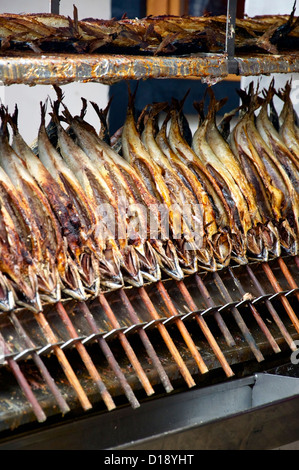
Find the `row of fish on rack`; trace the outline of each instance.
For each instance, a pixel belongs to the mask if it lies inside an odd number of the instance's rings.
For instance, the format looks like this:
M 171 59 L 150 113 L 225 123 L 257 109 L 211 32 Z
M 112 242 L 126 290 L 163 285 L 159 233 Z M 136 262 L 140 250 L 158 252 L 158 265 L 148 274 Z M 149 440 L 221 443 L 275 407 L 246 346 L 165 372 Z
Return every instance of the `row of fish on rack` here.
M 298 255 L 299 231 L 299 129 L 291 98 L 291 83 L 287 83 L 284 89 L 276 91 L 273 83 L 260 93 L 252 84 L 246 91 L 240 91 L 240 107 L 218 119 L 218 114 L 225 100 L 217 101 L 211 87 L 201 102 L 193 103 L 199 118 L 198 128 L 192 133 L 183 110 L 185 100 L 148 104 L 136 119 L 134 107 L 135 94 L 130 93 L 126 119 L 122 128 L 110 136 L 106 118 L 109 106 L 104 110 L 91 103 L 99 118 L 99 130 L 91 126 L 85 119 L 88 102 L 83 98 L 81 113 L 74 117 L 65 106 L 61 89 L 56 86 L 57 100 L 41 104 L 41 123 L 35 144 L 28 145 L 19 132 L 17 105 L 13 113 L 1 106 L 0 167 L 0 310 L 8 311 L 16 307 L 42 311 L 44 304 L 54 304 L 65 298 L 84 300 L 97 297 L 99 293 L 127 286 L 138 286 L 165 278 L 181 279 L 185 276 L 200 271 L 215 271 L 234 264 L 245 264 L 251 261 L 266 261 L 284 254 Z M 282 112 L 278 114 L 274 105 L 274 98 L 282 100 Z M 205 103 L 209 97 L 208 111 Z

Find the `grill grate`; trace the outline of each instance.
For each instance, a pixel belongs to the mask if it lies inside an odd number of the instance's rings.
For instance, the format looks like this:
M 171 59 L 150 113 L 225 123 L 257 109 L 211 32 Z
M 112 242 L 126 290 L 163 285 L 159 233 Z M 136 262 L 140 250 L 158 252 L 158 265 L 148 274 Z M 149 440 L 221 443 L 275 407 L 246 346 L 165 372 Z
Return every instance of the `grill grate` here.
M 201 273 L 186 277 L 183 281 L 166 280 L 139 288 L 128 288 L 109 293 L 102 293 L 97 300 L 86 302 L 65 301 L 54 306 L 47 306 L 44 311 L 36 314 L 25 310 L 3 312 L 0 317 L 0 345 L 3 351 L 3 366 L 0 373 L 13 375 L 35 419 L 40 422 L 46 421 L 48 415 L 60 411 L 63 415 L 80 405 L 85 412 L 102 402 L 108 411 L 115 409 L 118 395 L 124 397 L 134 409 L 140 406 L 140 400 L 137 396 L 141 389 L 147 398 L 155 394 L 154 386 L 158 384 L 168 393 L 175 391 L 174 382 L 191 389 L 214 370 L 225 381 L 234 376 L 234 365 L 250 360 L 261 364 L 266 356 L 278 355 L 282 350 L 297 351 L 295 340 L 299 338 L 299 320 L 297 316 L 299 295 L 299 257 L 283 257 L 265 263 L 252 263 L 246 266 L 233 267 L 214 273 Z M 7 399 L 4 384 L 0 379 L 0 414 Z M 55 402 L 56 411 L 50 411 L 45 402 L 45 395 Z M 34 381 L 28 365 L 34 364 L 39 377 Z M 60 367 L 51 366 L 55 357 Z M 20 406 L 16 412 L 26 415 Z M 97 354 L 100 346 L 100 360 Z M 89 393 L 92 384 L 93 393 Z

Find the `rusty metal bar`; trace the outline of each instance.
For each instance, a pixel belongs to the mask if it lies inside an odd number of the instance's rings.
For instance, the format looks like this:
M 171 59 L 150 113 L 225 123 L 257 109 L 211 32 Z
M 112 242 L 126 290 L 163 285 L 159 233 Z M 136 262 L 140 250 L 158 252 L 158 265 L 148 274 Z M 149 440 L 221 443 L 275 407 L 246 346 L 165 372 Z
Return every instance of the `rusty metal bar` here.
M 138 408 L 140 405 L 134 394 L 132 389 L 125 377 L 106 340 L 101 336 L 97 336 L 96 340 L 99 345 L 109 364 L 115 375 L 119 381 L 122 388 L 129 402 L 134 409 Z M 97 325 L 92 314 L 90 310 L 85 302 L 78 302 L 77 306 L 83 314 L 89 325 L 94 334 L 97 335 L 99 332 Z
M 228 377 L 234 376 L 234 374 L 218 344 L 211 332 L 203 317 L 199 314 L 195 316 L 195 317 L 200 328 L 208 341 L 209 344 L 213 350 L 223 369 Z M 196 305 L 193 300 L 185 285 L 183 281 L 176 281 L 180 291 L 187 303 L 187 304 L 191 311 L 195 311 L 198 310 Z
M 181 373 L 187 384 L 190 388 L 196 385 L 179 352 L 174 344 L 172 339 L 169 334 L 164 324 L 158 322 L 157 327 L 165 343 L 177 365 Z M 160 318 L 146 291 L 144 287 L 138 289 L 140 296 L 144 303 L 148 311 L 154 320 L 159 320 Z
M 296 330 L 299 334 L 299 321 L 294 311 L 287 298 L 282 294 L 280 297 L 280 300 L 284 307 Z M 268 263 L 262 263 L 262 267 L 271 284 L 275 291 L 275 292 L 279 293 L 283 291 Z
M 54 380 L 51 376 L 46 367 L 40 356 L 33 350 L 31 354 L 32 359 L 36 365 L 49 388 L 53 395 L 63 415 L 70 411 L 70 409 L 59 390 Z M 9 314 L 9 318 L 19 335 L 23 338 L 24 342 L 28 348 L 33 348 L 34 350 L 35 346 L 28 335 L 18 319 L 15 313 L 11 311 Z
M 261 362 L 264 358 L 255 341 L 247 326 L 244 321 L 240 313 L 236 307 L 232 306 L 230 310 L 239 328 L 258 362 Z M 229 293 L 218 273 L 216 272 L 214 275 L 215 282 L 220 292 L 228 303 L 232 302 L 232 299 Z
M 19 366 L 15 360 L 11 358 L 7 357 L 6 360 L 8 365 L 15 377 L 21 389 L 29 402 L 36 417 L 39 422 L 43 422 L 46 420 L 46 416 L 40 405 L 37 400 L 32 391 L 29 384 Z M 9 355 L 10 352 L 1 333 L 0 334 L 0 343 L 2 344 L 2 348 L 5 355 Z
M 180 318 L 177 318 L 175 323 L 179 330 L 185 342 L 195 361 L 198 366 L 200 373 L 205 373 L 209 371 L 201 356 L 189 332 L 186 327 L 186 326 Z M 178 312 L 175 307 L 162 282 L 160 281 L 156 284 L 159 292 L 169 312 L 170 316 L 177 316 Z
M 34 317 L 40 326 L 49 344 L 53 344 L 53 350 L 68 380 L 71 385 L 75 391 L 80 402 L 84 410 L 88 410 L 92 408 L 92 406 L 88 398 L 70 364 L 61 348 L 57 344 L 57 339 L 55 335 L 42 312 L 34 313 Z
M 127 356 L 131 362 L 134 369 L 138 377 L 148 396 L 154 394 L 154 390 L 151 385 L 147 376 L 142 368 L 142 367 L 126 336 L 120 330 L 118 333 L 118 337 Z M 114 329 L 120 329 L 120 326 L 105 296 L 101 293 L 99 296 L 99 300 L 102 307 L 107 317 L 111 324 Z
M 102 380 L 100 375 L 97 370 L 91 358 L 84 345 L 79 341 L 75 342 L 74 346 L 77 350 L 83 362 L 91 377 L 98 389 L 102 397 L 104 402 L 109 410 L 115 409 L 115 405 L 113 400 L 105 385 Z M 61 302 L 58 302 L 55 307 L 57 312 L 65 325 L 71 338 L 75 339 L 79 337 L 64 307 Z
M 277 353 L 281 352 L 281 350 L 272 335 L 259 313 L 255 307 L 251 302 L 248 302 L 249 307 L 254 317 L 265 336 L 269 342 L 274 352 Z M 242 285 L 235 275 L 232 269 L 230 267 L 228 270 L 232 278 L 242 297 L 244 297 L 246 293 Z
M 218 311 L 215 311 L 213 315 L 225 339 L 228 346 L 233 347 L 236 345 L 235 341 L 224 321 L 221 315 Z M 197 273 L 195 277 L 196 282 L 201 294 L 205 301 L 208 308 L 215 308 L 216 306 L 201 278 Z
M 143 328 L 137 330 L 139 335 L 148 355 L 152 361 L 158 373 L 162 383 L 167 393 L 173 392 L 173 387 L 164 369 L 158 356 L 149 339 L 148 336 Z M 125 289 L 120 289 L 120 296 L 133 322 L 136 324 L 141 323 L 127 295 L 124 290 Z
M 264 301 L 267 308 L 273 319 L 291 350 L 296 351 L 297 347 L 294 342 L 291 336 L 287 330 L 284 324 L 270 301 L 269 301 L 266 297 Z M 251 279 L 261 296 L 265 296 L 266 294 L 264 290 L 253 272 L 251 268 L 250 268 L 247 264 L 246 269 Z
M 291 288 L 292 289 L 297 289 L 298 287 L 297 283 L 295 281 L 292 276 L 283 259 L 282 258 L 278 258 L 278 262 L 281 269 L 287 281 Z M 298 291 L 293 294 L 296 295 L 296 296 L 299 301 L 299 293 Z

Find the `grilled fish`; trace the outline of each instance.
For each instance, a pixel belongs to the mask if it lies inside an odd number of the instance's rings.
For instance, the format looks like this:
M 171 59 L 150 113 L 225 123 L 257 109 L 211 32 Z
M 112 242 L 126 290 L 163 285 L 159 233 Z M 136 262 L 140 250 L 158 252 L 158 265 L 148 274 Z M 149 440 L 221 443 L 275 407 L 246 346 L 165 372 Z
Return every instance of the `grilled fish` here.
M 216 112 L 221 106 L 221 102 L 216 102 L 214 94 L 210 91 L 211 100 L 208 115 L 194 135 L 194 146 L 195 152 L 200 140 L 206 140 L 212 151 L 201 154 L 206 160 L 206 164 L 212 173 L 219 182 L 219 186 L 223 188 L 224 195 L 229 194 L 228 200 L 232 205 L 232 211 L 234 206 L 238 212 L 238 219 L 246 239 L 248 259 L 254 258 L 266 261 L 268 258 L 268 253 L 275 257 L 280 255 L 280 248 L 279 237 L 277 231 L 271 222 L 267 222 L 261 215 L 254 191 L 250 185 L 239 163 L 233 154 L 228 144 L 221 135 L 216 124 Z
M 251 88 L 250 93 L 250 102 L 247 111 L 234 128 L 232 139 L 232 147 L 244 170 L 248 178 L 259 196 L 259 205 L 266 218 L 274 223 L 279 233 L 281 247 L 290 253 L 295 253 L 297 249 L 297 244 L 296 227 L 292 227 L 293 221 L 293 212 L 292 203 L 289 196 L 286 184 L 275 162 L 273 154 L 259 133 L 255 125 L 255 110 L 260 107 L 260 103 Z

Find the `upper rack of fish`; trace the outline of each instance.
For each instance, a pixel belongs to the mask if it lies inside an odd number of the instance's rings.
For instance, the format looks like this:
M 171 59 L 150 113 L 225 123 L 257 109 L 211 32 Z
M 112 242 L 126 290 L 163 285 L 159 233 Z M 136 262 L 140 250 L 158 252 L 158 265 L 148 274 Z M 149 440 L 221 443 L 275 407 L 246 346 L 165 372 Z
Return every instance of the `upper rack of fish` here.
M 170 78 L 200 78 L 204 81 L 217 81 L 226 78 L 229 73 L 235 73 L 241 75 L 255 75 L 277 73 L 290 73 L 299 71 L 298 39 L 299 35 L 298 17 L 294 17 L 294 10 L 290 15 L 262 16 L 252 18 L 236 19 L 234 42 L 234 57 L 229 56 L 226 52 L 226 16 L 202 17 L 179 17 L 171 16 L 147 17 L 142 19 L 100 20 L 89 18 L 80 21 L 75 7 L 74 18 L 51 14 L 32 14 L 22 15 L 4 14 L 0 15 L 0 79 L 4 85 L 19 83 L 31 85 L 42 84 L 55 84 L 60 85 L 76 81 L 83 82 L 99 82 L 109 84 L 125 79 Z

